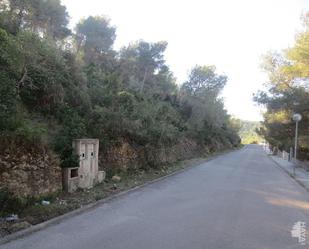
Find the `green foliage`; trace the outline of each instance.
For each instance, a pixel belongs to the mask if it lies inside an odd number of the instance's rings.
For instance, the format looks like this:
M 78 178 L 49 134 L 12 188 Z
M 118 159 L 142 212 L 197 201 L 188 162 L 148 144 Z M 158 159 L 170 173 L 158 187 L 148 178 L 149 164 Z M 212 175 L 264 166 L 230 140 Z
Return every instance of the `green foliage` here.
M 9 35 L 7 33 L 5 30 L 0 29 L 0 83 L 1 81 L 0 88 L 0 131 L 7 130 L 14 130 L 18 127 L 17 112 L 17 94 L 15 85 L 18 78 L 20 67 L 20 61 L 21 59 L 19 55 L 20 51 L 17 43 L 15 39 Z
M 28 120 L 22 120 L 22 121 L 17 129 L 16 128 L 15 134 L 22 137 L 27 141 L 28 141 L 33 144 L 33 143 L 37 142 L 39 143 L 43 143 L 42 138 L 47 131 L 42 127 L 41 127 L 37 124 L 32 124 L 32 122 L 28 122 Z
M 46 37 L 54 39 L 62 39 L 70 34 L 70 30 L 66 27 L 69 21 L 67 12 L 65 7 L 61 4 L 60 0 L 9 0 L 4 2 L 0 6 L 0 27 L 5 29 L 9 32 L 15 35 L 20 31 L 23 30 L 31 31 L 42 34 Z
M 187 133 L 202 144 L 206 144 L 211 146 L 217 143 L 220 143 L 226 145 L 239 145 L 239 138 L 237 134 L 238 130 L 233 126 L 230 118 L 224 109 L 223 101 L 218 96 L 226 83 L 227 77 L 223 75 L 220 75 L 215 72 L 216 68 L 213 66 L 195 66 L 189 75 L 188 81 L 183 84 L 181 88 L 182 97 L 181 100 L 181 112 L 188 128 Z
M 260 122 L 246 121 L 240 121 L 241 125 L 239 132 L 239 135 L 243 144 L 250 144 L 255 143 L 255 144 L 264 142 L 263 141 L 263 138 L 257 133 L 260 129 L 261 128 L 261 124 Z
M 23 208 L 25 207 L 26 201 L 20 198 L 15 197 L 12 193 L 9 192 L 5 189 L 0 189 L 0 217 L 3 217 L 11 214 L 15 214 Z
M 148 99 L 143 101 L 138 102 L 134 111 L 131 116 L 132 121 L 135 125 L 135 129 L 131 132 L 137 136 L 142 143 L 147 144 L 171 144 L 175 143 L 182 134 L 180 132 L 182 119 L 179 114 L 170 104 L 151 99 Z
M 62 167 L 74 167 L 78 166 L 78 158 L 72 152 L 72 140 L 77 139 L 83 138 L 86 134 L 86 125 L 84 119 L 81 117 L 73 110 L 67 106 L 64 106 L 58 111 L 57 116 L 62 124 L 62 128 L 59 133 L 56 137 L 54 147 L 56 151 L 60 154 L 61 164 Z
M 131 44 L 120 51 L 120 67 L 121 65 L 120 73 L 121 77 L 126 83 L 128 88 L 132 91 L 161 98 L 166 98 L 166 96 L 176 92 L 176 87 L 175 80 L 167 65 L 165 64 L 164 55 L 167 46 L 167 42 L 148 43 L 144 41 L 140 41 Z
M 22 56 L 21 55 L 21 49 L 17 39 L 13 36 L 9 35 L 5 30 L 1 29 L 0 30 L 0 68 L 2 73 L 6 72 L 8 76 L 13 79 L 17 79 L 22 68 L 23 60 Z
M 188 80 L 179 90 L 175 78 L 165 62 L 164 55 L 167 46 L 166 42 L 149 43 L 144 41 L 138 41 L 118 51 L 112 50 L 116 35 L 116 29 L 110 23 L 110 19 L 100 16 L 87 18 L 80 21 L 76 28 L 76 32 L 68 39 L 64 39 L 72 32 L 67 29 L 68 13 L 59 0 L 10 0 L 0 6 L 0 79 L 2 83 L 0 87 L 0 130 L 4 133 L 13 133 L 28 140 L 44 141 L 60 155 L 62 167 L 78 166 L 78 158 L 72 154 L 72 140 L 85 137 L 100 138 L 102 150 L 106 150 L 112 145 L 124 140 L 137 145 L 149 148 L 157 148 L 175 145 L 181 138 L 191 138 L 214 149 L 239 144 L 237 128 L 225 111 L 223 101 L 219 96 L 228 78 L 215 72 L 215 66 L 197 66 L 193 68 Z M 51 120 L 57 124 L 57 130 L 48 130 L 46 123 Z M 38 115 L 43 122 L 31 118 Z
M 17 114 L 15 85 L 13 81 L 7 76 L 5 72 L 0 72 L 0 83 L 1 81 L 0 88 L 0 132 L 6 130 L 15 130 L 18 126 L 16 114 Z
M 26 33 L 22 33 L 18 36 L 23 48 L 25 61 L 24 68 L 27 69 L 23 87 L 22 86 L 20 94 L 24 103 L 41 111 L 46 112 L 51 112 L 59 105 L 63 103 L 65 93 L 65 89 L 69 84 L 69 77 L 67 72 L 65 63 L 61 54 L 58 50 L 47 42 L 44 42 L 34 34 Z
M 309 35 L 308 16 L 306 14 L 304 30 L 297 35 L 295 45 L 287 50 L 283 53 L 269 53 L 264 57 L 263 67 L 269 76 L 268 92 L 260 92 L 254 97 L 257 102 L 266 106 L 267 110 L 264 117 L 263 127 L 259 130 L 259 134 L 263 136 L 271 145 L 287 150 L 294 145 L 295 124 L 292 120 L 293 113 L 299 113 L 304 117 L 299 124 L 300 157 L 304 159 L 309 159 L 309 90 L 308 86 L 309 66 L 309 59 L 308 48 Z
M 110 25 L 110 20 L 104 17 L 100 16 L 95 17 L 91 16 L 77 24 L 76 31 L 76 39 L 78 50 L 83 53 L 83 58 L 86 64 L 94 63 L 95 64 L 99 64 L 102 66 L 107 66 L 103 64 L 111 64 L 111 57 L 113 57 L 112 46 L 116 37 L 115 33 L 116 29 Z
M 224 87 L 227 81 L 227 77 L 223 75 L 219 75 L 215 73 L 216 68 L 214 67 L 216 66 L 195 66 L 192 70 L 189 76 L 189 80 L 183 84 L 182 89 L 187 93 L 192 96 L 202 96 L 206 94 L 209 95 L 213 95 L 216 97 Z
M 76 155 L 73 150 L 72 147 L 64 146 L 64 150 L 62 147 L 61 152 L 61 166 L 62 168 L 66 168 L 79 167 L 79 155 Z

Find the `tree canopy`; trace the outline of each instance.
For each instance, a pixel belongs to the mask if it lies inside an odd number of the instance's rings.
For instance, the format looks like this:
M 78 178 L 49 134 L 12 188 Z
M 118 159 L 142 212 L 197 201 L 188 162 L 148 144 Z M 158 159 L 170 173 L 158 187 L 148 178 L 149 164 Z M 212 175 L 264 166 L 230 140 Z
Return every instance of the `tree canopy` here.
M 67 12 L 65 6 L 61 5 L 60 0 L 9 0 L 3 2 L 0 6 L 0 11 L 1 27 L 14 34 L 16 34 L 21 30 L 27 30 L 35 32 L 46 37 L 50 37 L 53 39 L 62 39 L 69 35 L 70 31 L 67 27 L 69 21 L 69 17 Z
M 269 91 L 256 93 L 255 100 L 259 103 L 265 105 L 267 110 L 264 116 L 263 128 L 261 127 L 259 133 L 272 145 L 287 150 L 294 144 L 295 124 L 292 119 L 293 113 L 299 113 L 304 117 L 300 124 L 299 136 L 300 152 L 302 158 L 309 158 L 309 71 L 309 30 L 308 21 L 309 15 L 304 16 L 304 28 L 296 37 L 295 45 L 286 50 L 281 53 L 275 52 L 270 52 L 264 56 L 262 67 L 269 75 L 269 81 L 266 85 Z

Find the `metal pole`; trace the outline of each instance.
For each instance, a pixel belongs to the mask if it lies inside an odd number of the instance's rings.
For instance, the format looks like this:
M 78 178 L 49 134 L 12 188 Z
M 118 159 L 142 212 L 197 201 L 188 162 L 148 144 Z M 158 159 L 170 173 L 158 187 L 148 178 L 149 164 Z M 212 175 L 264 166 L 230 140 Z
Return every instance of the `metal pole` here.
M 296 121 L 295 137 L 295 145 L 294 158 L 296 162 L 297 159 L 297 151 L 298 137 L 298 121 Z
M 297 153 L 298 137 L 298 121 L 296 121 L 295 137 L 295 141 L 294 154 L 294 160 L 293 175 L 295 176 L 296 167 L 297 159 Z
M 290 147 L 289 156 L 289 161 L 293 161 L 293 156 L 294 158 L 293 153 L 293 149 L 294 148 Z

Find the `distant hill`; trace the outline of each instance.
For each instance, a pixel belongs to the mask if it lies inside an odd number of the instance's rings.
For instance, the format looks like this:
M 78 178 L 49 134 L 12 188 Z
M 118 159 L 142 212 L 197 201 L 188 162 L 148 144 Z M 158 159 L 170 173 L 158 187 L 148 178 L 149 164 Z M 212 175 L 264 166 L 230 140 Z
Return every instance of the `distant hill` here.
M 260 128 L 261 124 L 260 122 L 252 121 L 246 121 L 242 120 L 241 123 L 241 127 L 239 131 L 239 135 L 241 138 L 243 144 L 259 143 L 263 141 L 263 138 L 257 134 L 256 130 Z

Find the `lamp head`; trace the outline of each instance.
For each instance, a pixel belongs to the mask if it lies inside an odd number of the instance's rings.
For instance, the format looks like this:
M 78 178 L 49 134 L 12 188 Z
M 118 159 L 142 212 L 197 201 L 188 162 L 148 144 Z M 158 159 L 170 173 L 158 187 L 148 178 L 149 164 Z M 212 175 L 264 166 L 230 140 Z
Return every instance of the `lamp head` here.
M 293 118 L 293 121 L 297 122 L 301 121 L 302 117 L 301 114 L 295 113 L 297 114 L 294 114 L 292 118 Z

